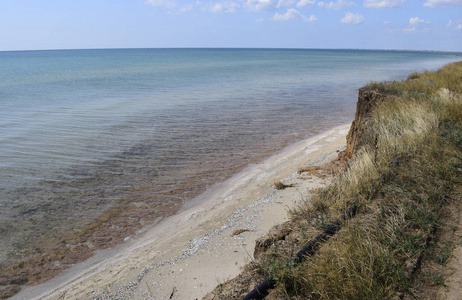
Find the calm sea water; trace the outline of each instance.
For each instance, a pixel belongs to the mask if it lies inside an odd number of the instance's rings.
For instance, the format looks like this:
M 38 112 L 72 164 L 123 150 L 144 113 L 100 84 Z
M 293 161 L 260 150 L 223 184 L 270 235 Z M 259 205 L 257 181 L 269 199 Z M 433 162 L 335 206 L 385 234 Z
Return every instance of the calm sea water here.
M 449 62 L 458 60 L 455 54 L 446 53 L 384 51 L 326 50 L 192 49 L 125 49 L 121 50 L 91 50 L 0 52 L 0 262 L 11 261 L 59 247 L 72 234 L 85 234 L 85 229 L 104 214 L 122 214 L 124 222 L 114 222 L 96 236 L 87 235 L 88 245 L 92 247 L 106 246 L 142 227 L 176 211 L 182 204 L 205 190 L 207 186 L 225 179 L 249 164 L 257 162 L 290 144 L 352 120 L 357 98 L 357 89 L 369 82 L 405 78 L 411 72 L 438 68 Z

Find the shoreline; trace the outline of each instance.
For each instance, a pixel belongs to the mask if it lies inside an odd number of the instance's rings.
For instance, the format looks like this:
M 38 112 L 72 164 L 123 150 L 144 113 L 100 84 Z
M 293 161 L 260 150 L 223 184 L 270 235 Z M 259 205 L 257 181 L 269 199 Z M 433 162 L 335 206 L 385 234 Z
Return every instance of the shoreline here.
M 270 228 L 287 220 L 287 209 L 293 207 L 306 191 L 326 184 L 330 180 L 313 177 L 309 180 L 299 179 L 296 173 L 298 167 L 309 165 L 323 165 L 336 158 L 337 150 L 342 150 L 350 124 L 346 124 L 292 145 L 258 164 L 251 165 L 222 183 L 216 184 L 187 204 L 174 215 L 163 220 L 157 224 L 143 229 L 133 238 L 129 238 L 125 243 L 110 249 L 97 251 L 95 255 L 84 262 L 76 264 L 49 281 L 33 287 L 26 287 L 11 299 L 31 299 L 88 298 L 117 296 L 128 299 L 132 297 L 141 298 L 155 295 L 160 299 L 168 298 L 173 295 L 174 299 L 193 298 L 202 298 L 217 285 L 239 274 L 242 267 L 251 260 L 255 241 L 259 237 L 267 233 Z M 295 184 L 294 188 L 277 191 L 272 187 L 275 179 Z M 244 230 L 241 234 L 233 235 L 234 230 Z

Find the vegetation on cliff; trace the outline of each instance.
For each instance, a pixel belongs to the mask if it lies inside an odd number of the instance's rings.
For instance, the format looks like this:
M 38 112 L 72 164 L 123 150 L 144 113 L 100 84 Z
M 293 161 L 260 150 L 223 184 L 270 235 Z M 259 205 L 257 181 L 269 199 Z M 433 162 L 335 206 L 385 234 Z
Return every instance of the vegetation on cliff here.
M 462 62 L 448 65 L 436 72 L 414 73 L 407 80 L 369 84 L 360 90 L 356 115 L 347 138 L 347 150 L 339 156 L 351 158 L 345 171 L 338 175 L 332 184 L 321 191 L 313 191 L 303 204 L 291 212 L 292 220 L 276 227 L 265 237 L 256 242 L 255 261 L 237 278 L 218 287 L 207 299 L 239 299 L 249 291 L 243 291 L 268 276 L 276 286 L 266 299 L 405 299 L 417 296 L 423 299 L 435 299 L 436 287 L 445 285 L 445 279 L 439 271 L 446 264 L 454 246 L 461 241 L 453 238 L 458 226 L 449 226 L 453 211 L 460 211 L 462 188 Z M 356 216 L 343 222 L 340 229 L 334 236 L 324 240 L 313 255 L 295 265 L 293 257 L 299 249 L 335 220 L 342 220 L 341 216 L 351 207 L 357 207 Z
M 282 262 L 288 259 L 286 255 L 273 255 L 261 263 L 262 269 L 278 283 L 270 298 L 311 299 L 389 299 L 417 294 L 421 286 L 430 278 L 434 284 L 444 284 L 444 280 L 437 274 L 422 274 L 422 262 L 439 256 L 438 235 L 444 224 L 443 220 L 446 207 L 452 202 L 460 200 L 462 174 L 462 63 L 453 63 L 437 71 L 412 74 L 407 80 L 371 84 L 363 89 L 381 96 L 382 101 L 374 101 L 370 111 L 360 111 L 368 116 L 362 125 L 348 169 L 331 184 L 292 214 L 295 219 L 305 220 L 314 227 L 321 227 L 338 218 L 348 207 L 359 205 L 357 216 L 344 223 L 341 230 L 333 237 L 322 244 L 315 254 L 300 264 L 290 266 Z M 450 253 L 444 248 L 448 254 L 439 260 L 441 264 L 445 263 Z M 312 220 L 323 220 L 316 223 Z

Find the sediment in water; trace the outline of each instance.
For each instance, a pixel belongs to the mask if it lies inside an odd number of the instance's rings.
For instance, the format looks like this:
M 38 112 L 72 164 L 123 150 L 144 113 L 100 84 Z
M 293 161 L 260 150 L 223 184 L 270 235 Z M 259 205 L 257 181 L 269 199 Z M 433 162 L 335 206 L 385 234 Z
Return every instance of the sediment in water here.
M 260 233 L 268 229 L 268 225 L 253 227 L 253 221 L 260 213 L 253 212 L 269 205 L 277 207 L 276 211 L 263 209 L 268 212 L 273 211 L 277 214 L 269 218 L 271 222 L 284 218 L 280 211 L 282 203 L 274 192 L 273 183 L 275 178 L 291 178 L 300 183 L 293 187 L 279 192 L 289 193 L 296 199 L 301 196 L 296 191 L 304 185 L 318 182 L 315 176 L 304 179 L 298 179 L 297 169 L 316 155 L 318 163 L 326 158 L 325 148 L 320 145 L 340 140 L 335 149 L 329 150 L 332 158 L 337 155 L 336 151 L 344 141 L 348 126 L 344 126 L 341 130 L 337 129 L 298 144 L 260 164 L 251 167 L 223 183 L 216 186 L 208 191 L 197 204 L 161 222 L 151 230 L 140 235 L 121 246 L 121 250 L 110 259 L 96 262 L 92 257 L 84 271 L 80 266 L 80 274 L 76 274 L 75 267 L 69 270 L 67 278 L 59 276 L 48 283 L 48 291 L 43 294 L 49 296 L 64 293 L 69 297 L 76 298 L 90 297 L 91 292 L 98 294 L 107 282 L 110 286 L 111 292 L 122 288 L 125 283 L 131 282 L 143 274 L 138 292 L 146 291 L 144 280 L 159 280 L 152 277 L 158 271 L 168 280 L 181 280 L 172 276 L 181 276 L 179 269 L 167 276 L 167 270 L 173 267 L 183 269 L 182 273 L 193 272 L 207 273 L 204 268 L 213 268 L 215 259 L 200 267 L 196 265 L 198 259 L 203 259 L 205 249 L 225 247 L 229 250 L 233 248 L 230 258 L 240 262 L 228 269 L 232 272 L 237 272 L 247 256 L 244 243 L 249 243 L 249 247 Z M 210 288 L 217 284 L 211 272 L 203 284 Z M 42 294 L 31 288 L 18 295 L 18 300 L 33 294 Z M 172 293 L 167 289 L 170 283 L 164 282 L 161 291 L 156 291 L 156 295 Z M 244 230 L 240 235 L 231 235 L 237 230 Z M 234 246 L 228 245 L 227 238 L 233 243 L 240 241 Z M 180 294 L 185 295 L 186 290 L 178 288 Z M 214 241 L 218 239 L 220 243 L 214 247 Z M 112 272 L 116 272 L 117 276 L 107 276 Z M 158 290 L 159 286 L 149 287 Z M 40 291 L 43 286 L 36 286 Z M 85 280 L 94 276 L 90 281 Z M 85 286 L 90 282 L 92 286 Z M 141 295 L 130 294 L 135 297 Z
M 199 162 L 200 166 L 192 167 L 195 173 L 187 169 L 177 171 L 176 175 L 180 179 L 171 189 L 165 189 L 165 185 L 159 185 L 158 190 L 154 187 L 149 187 L 140 191 L 136 189 L 130 189 L 132 195 L 122 197 L 117 204 L 111 203 L 112 207 L 107 208 L 103 215 L 85 225 L 78 227 L 74 230 L 57 234 L 54 238 L 36 238 L 30 246 L 33 250 L 26 258 L 2 262 L 2 272 L 0 276 L 1 288 L 5 293 L 10 295 L 18 291 L 19 286 L 25 285 L 33 285 L 44 282 L 52 278 L 71 265 L 85 260 L 92 256 L 94 251 L 116 246 L 122 243 L 144 227 L 154 225 L 164 218 L 173 215 L 180 210 L 187 201 L 203 193 L 209 187 L 232 176 L 242 170 L 248 165 L 259 161 L 269 154 L 269 150 L 266 145 L 260 149 L 252 156 L 248 156 L 242 161 L 240 156 L 219 159 L 208 162 Z M 116 186 L 123 185 L 123 176 L 105 180 Z M 276 149 L 282 147 L 288 140 L 284 139 L 275 145 Z M 97 190 L 97 182 L 91 183 L 87 190 Z M 98 196 L 94 195 L 93 201 L 98 201 Z M 157 184 L 153 179 L 152 184 Z

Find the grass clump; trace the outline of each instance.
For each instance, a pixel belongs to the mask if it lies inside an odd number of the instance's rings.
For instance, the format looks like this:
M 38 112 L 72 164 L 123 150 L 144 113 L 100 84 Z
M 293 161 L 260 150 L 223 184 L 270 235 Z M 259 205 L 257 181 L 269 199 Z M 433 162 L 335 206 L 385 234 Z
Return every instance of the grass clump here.
M 375 107 L 371 114 L 367 128 L 362 137 L 361 147 L 350 162 L 349 169 L 330 186 L 315 196 L 311 210 L 305 209 L 294 213 L 298 219 L 320 216 L 323 221 L 327 214 L 331 220 L 337 218 L 349 207 L 354 204 L 359 205 L 358 215 L 345 223 L 339 233 L 321 245 L 316 254 L 296 266 L 272 262 L 269 275 L 278 282 L 278 292 L 292 299 L 391 299 L 404 294 L 414 295 L 416 289 L 415 276 L 431 245 L 430 240 L 438 238 L 435 233 L 438 228 L 441 211 L 446 204 L 446 199 L 462 176 L 459 167 L 462 163 L 462 63 L 453 63 L 436 72 L 414 73 L 404 82 L 372 83 L 367 88 L 393 95 Z M 436 275 L 435 284 L 443 284 L 444 280 Z

